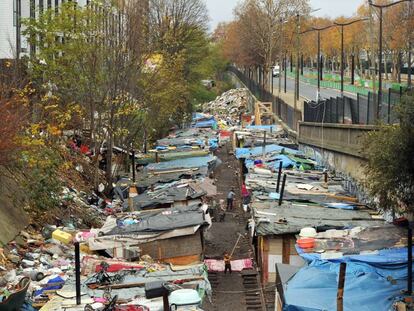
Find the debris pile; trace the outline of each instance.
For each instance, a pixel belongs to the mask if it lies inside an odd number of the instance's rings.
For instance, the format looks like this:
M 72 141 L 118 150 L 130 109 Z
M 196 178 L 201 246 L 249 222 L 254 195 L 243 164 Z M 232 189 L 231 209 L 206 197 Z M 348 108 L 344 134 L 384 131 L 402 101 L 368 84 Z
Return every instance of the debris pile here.
M 232 122 L 237 122 L 240 118 L 241 114 L 247 113 L 248 105 L 248 98 L 250 97 L 249 90 L 244 88 L 230 90 L 224 93 L 213 101 L 203 105 L 203 112 L 218 116 L 223 120 L 228 120 Z
M 338 286 L 338 272 L 340 263 L 346 263 L 347 267 L 344 304 L 345 309 L 354 310 L 363 305 L 369 309 L 390 310 L 402 302 L 401 292 L 407 287 L 407 246 L 406 229 L 386 223 L 380 213 L 361 203 L 344 189 L 341 178 L 327 171 L 313 159 L 302 152 L 288 140 L 284 141 L 283 133 L 278 133 L 278 126 L 268 126 L 255 129 L 246 127 L 235 130 L 234 154 L 243 164 L 244 183 L 242 188 L 243 204 L 244 210 L 251 215 L 247 225 L 253 243 L 256 243 L 262 280 L 266 283 L 280 278 L 281 283 L 278 287 L 278 292 L 284 302 L 283 310 L 335 309 Z M 370 294 L 362 297 L 360 293 L 365 289 L 369 289 Z M 306 296 L 306 300 L 297 298 Z M 276 272 L 272 269 L 276 264 Z

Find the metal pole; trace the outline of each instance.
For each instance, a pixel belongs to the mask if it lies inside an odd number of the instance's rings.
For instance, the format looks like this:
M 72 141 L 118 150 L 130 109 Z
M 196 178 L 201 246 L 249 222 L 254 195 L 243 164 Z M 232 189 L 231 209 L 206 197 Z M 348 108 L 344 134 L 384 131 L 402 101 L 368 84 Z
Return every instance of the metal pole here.
M 266 131 L 264 131 L 263 143 L 262 148 L 262 157 L 263 161 L 265 160 L 265 156 L 266 144 Z
M 283 161 L 280 161 L 279 166 L 278 174 L 277 183 L 276 192 L 279 193 L 280 183 L 281 176 L 282 172 L 282 169 Z
M 318 73 L 318 75 L 317 80 L 318 78 L 317 85 L 317 92 L 316 101 L 319 102 L 320 96 L 320 76 L 321 64 L 321 59 L 320 52 L 321 54 L 320 47 L 320 32 L 319 30 L 317 31 L 318 35 L 318 57 L 317 55 L 318 61 L 317 67 Z
M 147 131 L 145 127 L 144 130 L 144 154 L 147 154 Z
M 301 67 L 300 65 L 301 69 L 301 74 L 303 77 L 304 73 L 304 58 L 302 53 L 301 56 Z
M 300 16 L 298 13 L 297 16 L 297 21 L 296 32 L 297 30 L 296 37 L 297 35 L 296 42 L 296 80 L 295 91 L 294 110 L 297 110 L 297 102 L 299 99 L 299 74 L 300 74 L 299 70 L 300 62 L 299 43 L 300 20 Z
M 135 161 L 135 151 L 136 150 L 132 149 L 132 171 L 133 183 L 137 182 L 136 181 L 136 176 Z
M 379 27 L 380 27 L 379 33 L 380 31 L 379 42 L 379 74 L 378 72 L 379 78 L 378 97 L 377 117 L 379 120 L 379 116 L 382 98 L 382 49 L 383 23 L 383 9 L 384 8 L 380 7 L 380 23 Z
M 344 27 L 342 24 L 341 29 L 341 95 L 343 98 L 344 86 Z
M 279 82 L 278 89 L 279 96 L 281 92 L 281 79 L 282 67 L 282 63 L 284 60 L 284 58 L 282 62 L 283 54 L 283 53 L 284 44 L 283 46 L 284 40 L 283 42 L 284 37 L 283 30 L 283 21 L 284 20 L 280 19 L 280 26 L 281 32 L 280 30 L 281 36 L 281 41 L 280 39 L 281 44 L 279 56 L 279 79 L 278 84 Z
M 409 223 L 408 232 L 408 237 L 407 235 L 408 243 L 408 270 L 407 289 L 407 293 L 408 295 L 412 295 L 412 225 L 413 224 Z
M 410 28 L 411 25 L 407 25 L 410 30 L 410 32 L 408 40 L 408 70 L 407 75 L 408 73 L 407 82 L 407 86 L 410 87 L 411 87 L 412 83 L 411 75 L 411 71 L 412 53 L 412 31 Z M 409 19 L 407 20 L 411 21 L 412 7 L 412 2 L 413 1 L 409 2 Z
M 282 204 L 284 192 L 286 180 L 287 175 L 285 174 L 284 173 L 283 178 L 280 194 L 279 199 L 279 206 L 283 205 Z
M 354 85 L 355 79 L 355 56 L 353 51 L 351 58 L 351 84 Z
M 272 71 L 273 69 L 270 70 L 271 85 L 271 92 L 273 96 L 274 93 L 274 84 L 273 73 Z
M 79 305 L 81 304 L 81 293 L 80 274 L 80 247 L 79 242 L 75 242 L 74 244 L 75 248 L 75 276 L 76 296 L 76 304 Z
M 286 86 L 287 80 L 287 56 L 285 52 L 284 63 L 284 93 L 288 92 L 287 91 L 287 84 Z
M 21 43 L 20 37 L 21 21 L 21 0 L 17 0 L 16 3 L 16 59 L 17 61 L 20 59 Z

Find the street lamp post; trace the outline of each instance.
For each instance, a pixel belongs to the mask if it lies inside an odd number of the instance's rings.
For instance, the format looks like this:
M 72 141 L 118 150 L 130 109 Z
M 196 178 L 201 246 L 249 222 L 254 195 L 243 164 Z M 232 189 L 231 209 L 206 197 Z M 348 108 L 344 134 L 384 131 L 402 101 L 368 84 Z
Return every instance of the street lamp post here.
M 279 95 L 280 97 L 281 89 L 281 73 L 283 67 L 284 72 L 285 71 L 284 66 L 282 67 L 282 61 L 284 45 L 284 41 L 283 24 L 284 23 L 281 17 L 280 22 L 280 31 L 281 37 L 280 44 L 281 46 L 279 56 L 279 76 L 278 87 Z M 284 58 L 283 61 L 284 63 Z
M 377 119 L 379 116 L 379 112 L 381 104 L 382 98 L 382 60 L 383 30 L 383 9 L 386 8 L 396 5 L 403 2 L 410 2 L 413 0 L 401 0 L 387 4 L 376 4 L 371 1 L 373 0 L 368 0 L 370 6 L 374 7 L 379 9 L 379 59 L 379 71 L 378 75 L 379 81 L 378 96 L 378 100 Z
M 320 28 L 313 27 L 310 29 L 301 33 L 302 34 L 313 31 L 317 31 L 318 35 L 317 34 L 318 42 L 318 47 L 317 66 L 318 73 L 317 90 L 316 101 L 319 102 L 320 96 L 320 90 L 321 70 L 321 39 L 320 32 L 324 30 L 328 29 L 335 26 L 333 23 L 332 25 L 330 25 Z
M 351 25 L 355 23 L 367 20 L 367 18 L 363 18 L 361 19 L 360 19 L 344 23 L 335 22 L 334 24 L 341 27 L 341 95 L 343 98 L 344 86 L 344 27 L 347 26 Z M 354 79 L 353 73 L 352 71 L 352 83 Z
M 287 91 L 287 84 L 286 86 L 287 80 L 287 53 L 285 50 L 284 57 L 284 91 L 285 95 Z
M 407 75 L 408 73 L 407 82 L 407 86 L 410 87 L 411 87 L 412 82 L 411 75 L 411 67 L 412 49 L 412 31 L 409 32 L 408 45 L 408 70 Z M 408 9 L 408 19 L 410 23 L 412 16 L 412 2 L 410 1 Z M 410 27 L 410 24 L 407 26 Z
M 300 24 L 300 17 L 299 13 L 297 13 L 296 18 L 296 63 L 295 82 L 295 89 L 294 108 L 296 111 L 297 107 L 297 102 L 299 99 L 299 61 L 300 63 L 299 56 L 299 44 Z

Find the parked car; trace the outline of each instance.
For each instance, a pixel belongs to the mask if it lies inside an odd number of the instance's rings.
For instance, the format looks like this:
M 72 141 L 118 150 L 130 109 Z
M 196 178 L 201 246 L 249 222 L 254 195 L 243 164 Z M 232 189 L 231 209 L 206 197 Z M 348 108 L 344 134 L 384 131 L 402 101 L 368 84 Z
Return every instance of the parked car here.
M 280 66 L 278 65 L 276 65 L 272 67 L 272 76 L 275 77 L 279 77 L 280 73 Z

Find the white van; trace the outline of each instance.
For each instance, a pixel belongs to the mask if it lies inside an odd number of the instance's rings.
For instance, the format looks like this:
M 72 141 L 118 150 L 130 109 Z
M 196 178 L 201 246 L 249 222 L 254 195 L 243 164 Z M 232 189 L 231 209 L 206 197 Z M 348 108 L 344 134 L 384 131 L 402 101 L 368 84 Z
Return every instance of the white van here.
M 278 65 L 276 65 L 272 67 L 272 76 L 275 77 L 279 77 L 280 73 L 280 66 Z

